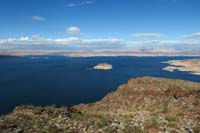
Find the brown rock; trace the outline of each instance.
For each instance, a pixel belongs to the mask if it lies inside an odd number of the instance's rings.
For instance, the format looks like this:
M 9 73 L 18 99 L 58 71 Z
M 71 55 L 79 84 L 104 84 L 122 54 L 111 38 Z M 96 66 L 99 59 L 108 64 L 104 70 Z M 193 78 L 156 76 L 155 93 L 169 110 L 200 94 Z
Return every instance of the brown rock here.
M 160 131 L 156 128 L 153 127 L 148 129 L 148 133 L 158 133 Z
M 166 130 L 172 133 L 176 133 L 177 132 L 175 128 L 171 127 L 167 127 Z

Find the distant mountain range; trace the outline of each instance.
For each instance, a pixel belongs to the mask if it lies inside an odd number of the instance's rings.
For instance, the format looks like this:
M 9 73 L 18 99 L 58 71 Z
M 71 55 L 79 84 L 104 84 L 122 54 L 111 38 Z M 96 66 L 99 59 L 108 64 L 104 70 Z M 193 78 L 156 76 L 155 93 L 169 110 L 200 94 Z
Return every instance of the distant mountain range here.
M 200 50 L 183 50 L 165 49 L 132 49 L 130 50 L 96 50 L 98 51 L 93 50 L 89 51 L 91 50 L 86 51 L 85 49 L 84 51 L 78 50 L 71 51 L 63 50 L 0 50 L 0 55 L 3 56 L 22 56 L 35 55 L 33 56 L 40 55 L 58 55 L 76 57 L 81 57 L 100 56 L 200 56 Z

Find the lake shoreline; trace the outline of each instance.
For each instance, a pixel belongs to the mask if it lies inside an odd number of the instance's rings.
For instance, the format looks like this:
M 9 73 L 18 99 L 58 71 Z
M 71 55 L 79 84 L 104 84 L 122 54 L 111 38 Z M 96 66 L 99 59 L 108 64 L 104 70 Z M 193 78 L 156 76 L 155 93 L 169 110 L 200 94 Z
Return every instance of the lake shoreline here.
M 196 75 L 200 75 L 200 59 L 189 59 L 185 60 L 173 60 L 165 62 L 162 62 L 170 65 L 168 66 L 163 68 L 163 70 L 171 72 L 174 72 L 176 70 L 184 72 L 188 72 L 188 73 Z

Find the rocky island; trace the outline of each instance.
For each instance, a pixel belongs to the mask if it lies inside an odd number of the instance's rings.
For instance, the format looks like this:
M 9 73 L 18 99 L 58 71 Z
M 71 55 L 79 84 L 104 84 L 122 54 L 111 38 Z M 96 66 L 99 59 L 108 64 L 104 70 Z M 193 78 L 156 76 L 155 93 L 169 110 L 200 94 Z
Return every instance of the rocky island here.
M 189 59 L 185 60 L 173 60 L 165 62 L 163 63 L 166 63 L 170 65 L 171 66 L 168 66 L 162 69 L 164 70 L 172 72 L 175 70 L 183 71 L 191 73 L 191 74 L 200 75 L 200 59 Z
M 93 67 L 93 69 L 104 70 L 108 70 L 112 69 L 112 65 L 107 63 L 101 63 Z
M 82 104 L 71 107 L 48 106 L 44 107 L 24 106 L 19 106 L 14 109 L 14 111 L 8 114 L 0 116 L 0 133 L 28 133 L 32 132 L 37 133 L 110 133 L 200 133 L 200 83 L 197 83 L 180 80 L 148 77 L 130 79 L 127 84 L 121 85 L 115 92 L 111 92 L 101 100 L 97 102 L 89 104 Z

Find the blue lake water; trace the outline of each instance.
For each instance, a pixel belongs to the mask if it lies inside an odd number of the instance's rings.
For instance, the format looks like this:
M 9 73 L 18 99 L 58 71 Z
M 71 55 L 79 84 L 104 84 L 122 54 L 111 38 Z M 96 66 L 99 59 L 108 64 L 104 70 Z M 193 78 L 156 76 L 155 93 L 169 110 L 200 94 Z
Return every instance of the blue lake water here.
M 25 104 L 42 105 L 50 105 L 54 104 L 61 105 L 71 106 L 75 104 L 93 102 L 99 100 L 109 92 L 116 90 L 119 85 L 127 82 L 131 78 L 146 76 L 162 77 L 188 80 L 198 82 L 200 82 L 200 76 L 190 74 L 183 72 L 175 71 L 173 73 L 161 70 L 164 67 L 168 65 L 161 62 L 165 61 L 177 59 L 185 59 L 198 58 L 196 57 L 97 57 L 79 58 L 75 58 L 60 56 L 39 56 L 35 57 L 29 56 L 26 57 L 19 58 L 11 57 L 1 57 L 0 60 L 0 114 L 9 112 L 17 105 Z M 108 63 L 113 65 L 113 69 L 107 71 L 93 70 L 90 68 L 99 63 Z

